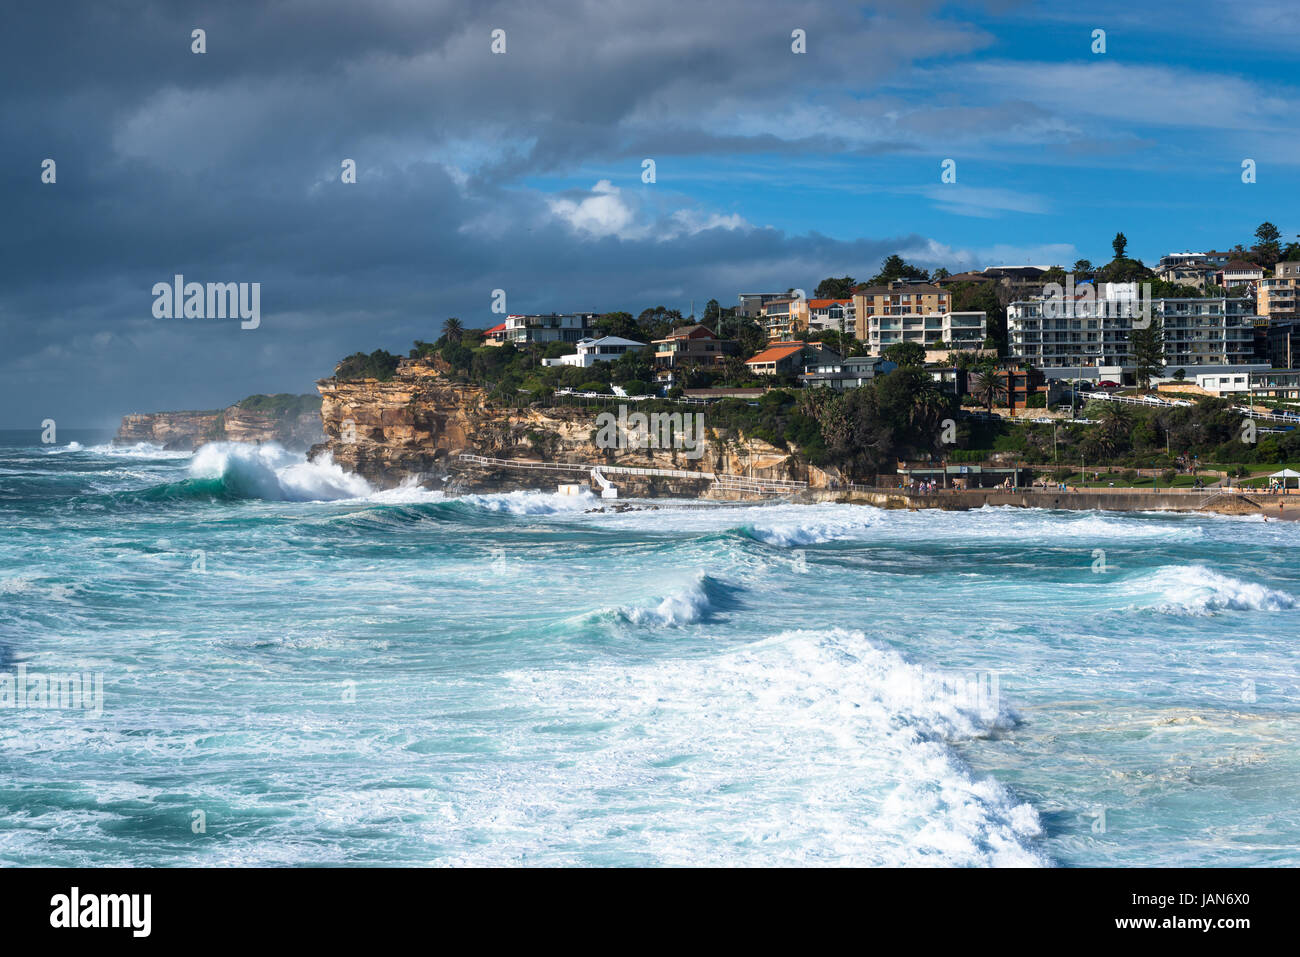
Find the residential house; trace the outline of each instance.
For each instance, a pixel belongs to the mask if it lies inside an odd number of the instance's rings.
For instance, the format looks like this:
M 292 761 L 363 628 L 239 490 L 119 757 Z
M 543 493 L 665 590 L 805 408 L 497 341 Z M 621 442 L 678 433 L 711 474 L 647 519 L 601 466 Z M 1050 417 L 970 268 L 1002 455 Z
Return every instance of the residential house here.
M 1233 260 L 1219 269 L 1215 275 L 1215 281 L 1217 285 L 1229 290 L 1236 286 L 1243 285 L 1253 285 L 1264 277 L 1264 269 L 1256 264 L 1240 260 Z
M 1213 280 L 1216 270 L 1203 253 L 1171 253 L 1161 258 L 1154 270 L 1156 277 L 1164 281 L 1197 289 L 1204 289 L 1207 283 Z
M 807 301 L 808 315 L 808 329 L 815 332 L 829 330 L 856 336 L 856 312 L 854 300 L 850 299 L 812 299 Z
M 535 343 L 546 343 L 558 341 L 575 343 L 592 335 L 598 314 L 511 315 L 506 318 L 504 339 L 519 346 Z
M 820 343 L 795 341 L 777 341 L 769 344 L 767 348 L 745 362 L 752 373 L 763 375 L 796 374 L 808 371 L 809 367 L 830 366 L 842 361 L 840 356 Z
M 643 348 L 646 344 L 638 341 L 612 336 L 607 336 L 597 339 L 583 339 L 577 345 L 577 352 L 573 354 L 542 360 L 544 366 L 570 366 L 588 368 L 598 361 L 610 362 L 615 360 L 630 350 Z
M 655 365 L 661 381 L 673 379 L 672 371 L 679 366 L 693 364 L 709 366 L 722 363 L 727 356 L 739 354 L 739 344 L 733 340 L 720 339 L 707 327 L 698 324 L 676 328 L 663 339 L 653 341 Z
M 820 360 L 817 364 L 808 366 L 808 370 L 799 376 L 805 387 L 825 387 L 840 391 L 861 387 L 897 368 L 896 364 L 879 356 L 862 356 Z

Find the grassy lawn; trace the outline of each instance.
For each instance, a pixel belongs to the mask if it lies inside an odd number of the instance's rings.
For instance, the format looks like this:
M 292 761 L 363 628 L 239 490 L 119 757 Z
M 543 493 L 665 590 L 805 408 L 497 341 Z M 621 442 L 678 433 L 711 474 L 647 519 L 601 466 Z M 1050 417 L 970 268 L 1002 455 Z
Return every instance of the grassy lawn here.
M 1153 480 L 1151 476 L 1139 476 L 1131 482 L 1123 479 L 1123 470 L 1096 470 L 1089 467 L 1085 473 L 1087 481 L 1080 483 L 1077 469 L 1065 482 L 1072 487 L 1095 488 L 1107 488 L 1113 486 L 1119 488 L 1149 489 L 1153 487 Z M 1160 489 L 1171 488 L 1193 488 L 1196 480 L 1192 475 L 1179 473 L 1170 485 L 1162 478 L 1156 477 L 1155 486 Z M 1206 476 L 1203 472 L 1200 477 L 1208 485 L 1217 480 L 1217 476 Z M 1099 473 L 1099 478 L 1094 480 L 1094 472 Z M 1049 475 L 1048 482 L 1052 481 Z

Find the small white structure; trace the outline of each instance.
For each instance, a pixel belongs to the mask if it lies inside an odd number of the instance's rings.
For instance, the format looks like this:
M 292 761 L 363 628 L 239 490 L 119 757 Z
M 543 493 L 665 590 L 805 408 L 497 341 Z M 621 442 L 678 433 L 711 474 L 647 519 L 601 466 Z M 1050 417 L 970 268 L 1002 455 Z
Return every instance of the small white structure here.
M 570 484 L 560 484 L 558 487 L 558 494 L 562 496 L 572 496 L 579 497 L 590 491 L 589 486 L 584 483 L 574 483 Z
M 598 361 L 613 361 L 631 349 L 645 347 L 645 343 L 614 336 L 607 336 L 599 339 L 586 338 L 577 342 L 577 350 L 575 354 L 541 360 L 544 366 L 570 366 L 588 368 Z
M 601 499 L 615 499 L 619 496 L 616 486 L 601 474 L 598 468 L 593 468 L 591 472 L 592 486 L 601 488 Z
M 1296 480 L 1298 489 L 1300 486 L 1300 472 L 1285 468 L 1277 472 L 1270 474 L 1269 478 L 1279 480 L 1282 488 L 1288 488 L 1287 483 L 1292 480 Z

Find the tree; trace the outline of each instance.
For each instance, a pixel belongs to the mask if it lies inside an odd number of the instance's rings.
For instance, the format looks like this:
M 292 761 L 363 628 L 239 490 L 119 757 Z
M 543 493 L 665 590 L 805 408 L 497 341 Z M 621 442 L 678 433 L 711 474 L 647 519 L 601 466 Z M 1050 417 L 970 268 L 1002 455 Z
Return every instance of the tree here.
M 822 280 L 816 288 L 814 294 L 815 298 L 840 299 L 847 299 L 851 297 L 857 284 L 855 279 L 847 275 L 841 278 L 829 277 Z
M 1164 339 L 1162 325 L 1159 319 L 1151 317 L 1145 328 L 1132 328 L 1129 337 L 1129 349 L 1138 386 L 1143 389 L 1149 389 L 1151 378 L 1161 372 L 1164 367 Z
M 1116 260 L 1124 258 L 1127 244 L 1127 239 L 1124 233 L 1118 231 L 1112 242 L 1112 247 L 1114 251 L 1114 257 Z
M 935 281 L 948 278 L 952 275 L 949 270 L 943 267 L 940 267 L 932 271 L 931 275 L 931 279 Z
M 968 369 L 968 391 L 978 401 L 985 406 L 986 410 L 991 411 L 997 396 L 997 362 L 992 356 L 979 356 Z
M 710 299 L 706 304 L 703 314 L 701 318 L 701 322 L 706 325 L 715 324 L 721 315 L 721 308 L 717 299 Z
M 1129 436 L 1132 430 L 1132 413 L 1129 408 L 1116 402 L 1106 402 L 1098 412 L 1098 425 L 1091 431 L 1101 458 L 1109 458 L 1126 449 L 1129 444 Z
M 926 280 L 930 277 L 926 270 L 910 265 L 897 254 L 892 254 L 883 260 L 880 273 L 870 281 L 870 285 L 882 285 L 897 279 L 909 279 Z
M 1077 279 L 1091 276 L 1093 269 L 1092 263 L 1087 259 L 1080 258 L 1076 261 L 1072 268 L 1073 273 Z
M 451 317 L 446 320 L 442 327 L 442 333 L 448 343 L 459 343 L 464 333 L 463 325 L 460 319 L 455 317 Z
M 630 313 L 624 312 L 610 312 L 599 316 L 594 323 L 595 332 L 600 336 L 612 336 L 630 339 L 636 341 L 643 341 L 644 333 Z
M 1271 267 L 1281 259 L 1280 232 L 1274 224 L 1266 221 L 1256 228 L 1255 235 L 1257 241 L 1253 251 L 1255 258 L 1266 267 Z
M 918 343 L 908 342 L 894 343 L 881 351 L 884 358 L 895 363 L 901 368 L 919 367 L 924 365 L 926 353 L 924 347 Z

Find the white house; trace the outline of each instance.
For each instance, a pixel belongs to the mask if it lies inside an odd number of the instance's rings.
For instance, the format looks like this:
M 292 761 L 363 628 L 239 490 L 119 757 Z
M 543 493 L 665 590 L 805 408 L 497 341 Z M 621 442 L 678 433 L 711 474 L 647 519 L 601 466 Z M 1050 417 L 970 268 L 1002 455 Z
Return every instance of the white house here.
M 631 349 L 644 347 L 646 343 L 613 336 L 608 336 L 598 339 L 587 338 L 577 342 L 577 353 L 556 358 L 542 359 L 544 366 L 559 366 L 564 365 L 587 368 L 599 361 L 613 361 Z

